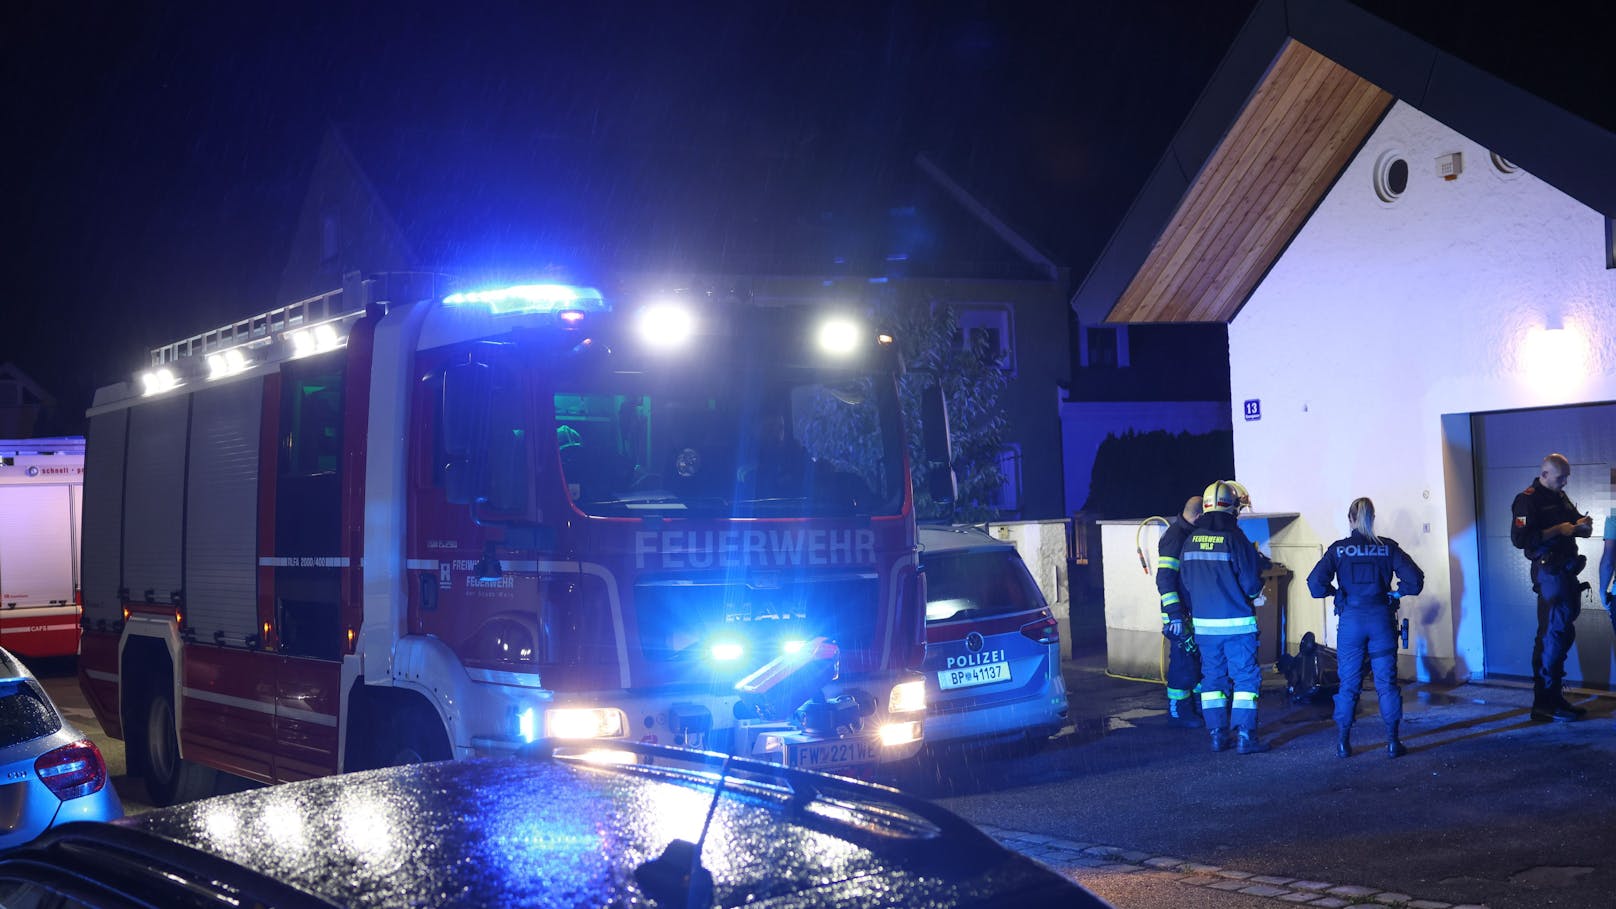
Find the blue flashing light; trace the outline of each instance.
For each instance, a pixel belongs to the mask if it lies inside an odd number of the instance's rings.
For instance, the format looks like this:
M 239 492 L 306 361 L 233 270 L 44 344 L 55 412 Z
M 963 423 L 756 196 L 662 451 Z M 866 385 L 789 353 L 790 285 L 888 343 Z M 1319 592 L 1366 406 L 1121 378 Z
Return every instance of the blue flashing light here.
M 521 712 L 518 717 L 518 729 L 520 737 L 524 742 L 531 743 L 537 738 L 537 727 L 535 709 L 530 707 Z
M 868 283 L 875 284 L 883 284 L 888 283 L 888 278 L 884 276 L 872 277 L 868 279 Z
M 599 291 L 593 288 L 562 284 L 530 284 L 493 289 L 455 293 L 444 298 L 444 304 L 452 306 L 469 305 L 486 306 L 492 314 L 557 313 L 571 311 L 605 311 L 609 308 Z

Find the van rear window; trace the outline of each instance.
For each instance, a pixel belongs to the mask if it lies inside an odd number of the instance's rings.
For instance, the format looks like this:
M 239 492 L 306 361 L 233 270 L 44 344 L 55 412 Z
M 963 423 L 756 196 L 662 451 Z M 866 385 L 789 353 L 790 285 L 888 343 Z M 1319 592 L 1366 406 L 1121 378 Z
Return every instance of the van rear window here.
M 7 682 L 0 682 L 0 747 L 10 746 L 35 739 L 56 732 L 61 726 L 61 719 L 44 694 L 35 684 L 20 679 Z
M 927 622 L 937 622 L 1014 613 L 1044 608 L 1045 601 L 1019 557 L 1012 550 L 993 552 L 966 552 L 923 557 L 927 582 Z

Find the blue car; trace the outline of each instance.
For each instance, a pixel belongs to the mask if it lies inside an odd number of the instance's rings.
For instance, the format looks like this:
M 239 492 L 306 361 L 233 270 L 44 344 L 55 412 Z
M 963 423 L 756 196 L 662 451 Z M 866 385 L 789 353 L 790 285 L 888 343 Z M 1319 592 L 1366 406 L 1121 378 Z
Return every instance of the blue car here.
M 928 743 L 1017 741 L 1040 744 L 1066 724 L 1068 703 L 1060 666 L 1060 639 L 1056 620 L 1014 546 L 971 527 L 921 527 L 921 564 L 927 587 L 925 675 L 928 688 L 925 736 Z
M 121 801 L 110 783 L 105 762 L 96 745 L 66 721 L 31 672 L 9 652 L 0 647 L 0 772 L 5 780 L 0 786 L 0 850 L 25 844 L 54 826 L 77 820 L 110 820 L 123 816 Z

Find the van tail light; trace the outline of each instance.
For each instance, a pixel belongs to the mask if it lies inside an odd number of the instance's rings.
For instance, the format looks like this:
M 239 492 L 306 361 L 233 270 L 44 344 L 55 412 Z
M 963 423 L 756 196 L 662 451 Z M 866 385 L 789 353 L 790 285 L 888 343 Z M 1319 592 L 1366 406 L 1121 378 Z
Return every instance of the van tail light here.
M 55 749 L 39 757 L 34 764 L 36 773 L 58 798 L 65 801 L 100 791 L 107 782 L 106 765 L 98 748 L 92 741 L 85 739 Z
M 1020 627 L 1021 634 L 1041 644 L 1057 644 L 1060 640 L 1057 620 L 1052 617 L 1046 616 L 1036 621 Z

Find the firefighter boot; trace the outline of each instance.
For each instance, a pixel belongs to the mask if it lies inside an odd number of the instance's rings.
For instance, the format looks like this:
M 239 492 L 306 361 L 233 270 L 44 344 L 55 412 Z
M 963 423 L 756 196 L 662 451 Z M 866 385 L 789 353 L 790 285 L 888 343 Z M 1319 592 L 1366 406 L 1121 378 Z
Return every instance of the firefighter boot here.
M 1336 747 L 1336 753 L 1338 757 L 1343 758 L 1351 757 L 1352 752 L 1350 738 L 1351 726 L 1338 727 L 1338 741 Z
M 1182 698 L 1176 699 L 1170 698 L 1168 702 L 1168 722 L 1170 726 L 1181 728 L 1202 728 L 1204 724 L 1200 717 L 1196 714 L 1191 698 Z
M 1405 755 L 1407 752 L 1406 746 L 1401 743 L 1399 737 L 1399 729 L 1397 724 L 1392 724 L 1387 727 L 1387 754 L 1388 758 L 1396 758 Z
M 1210 732 L 1211 751 L 1216 752 L 1221 752 L 1227 749 L 1230 745 L 1230 739 L 1229 730 L 1222 728 L 1212 728 Z
M 1265 752 L 1269 751 L 1271 746 L 1267 743 L 1259 740 L 1256 731 L 1242 728 L 1238 734 L 1237 753 L 1244 755 Z

